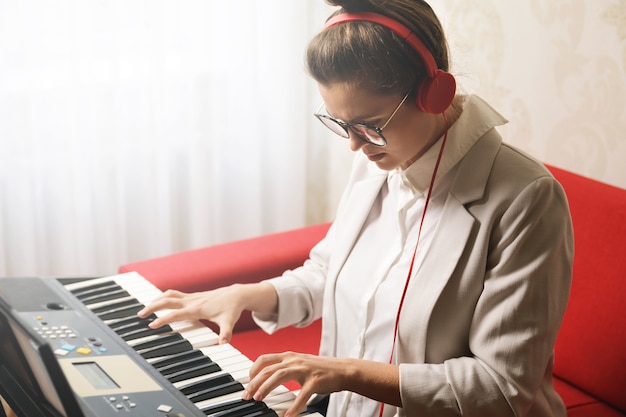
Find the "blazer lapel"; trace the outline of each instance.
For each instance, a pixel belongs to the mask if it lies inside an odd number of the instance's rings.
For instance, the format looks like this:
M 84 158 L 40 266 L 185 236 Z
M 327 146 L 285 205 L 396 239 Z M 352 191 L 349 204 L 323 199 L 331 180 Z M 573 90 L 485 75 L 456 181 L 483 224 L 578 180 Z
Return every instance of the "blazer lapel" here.
M 334 298 L 337 277 L 360 232 L 370 210 L 387 176 L 386 172 L 378 173 L 354 184 L 350 192 L 356 197 L 346 198 L 346 204 L 339 213 L 335 222 L 340 221 L 342 225 L 341 234 L 331 238 L 336 242 L 331 249 L 333 253 L 328 269 L 324 298 Z M 336 312 L 334 308 L 334 302 L 326 302 L 324 308 L 326 318 L 332 317 L 332 319 L 324 321 L 321 346 L 325 346 L 327 350 L 320 350 L 320 355 L 336 356 L 336 345 L 330 341 L 337 340 L 336 318 Z
M 356 197 L 347 199 L 347 203 L 341 214 L 342 230 L 342 234 L 336 237 L 337 244 L 335 248 L 337 256 L 333 256 L 332 263 L 329 267 L 329 272 L 334 280 L 346 259 L 357 239 L 378 194 L 387 177 L 387 172 L 379 174 L 365 179 L 354 184 L 351 191 Z
M 406 301 L 411 304 L 411 317 L 407 317 L 406 328 L 402 326 L 403 321 L 401 315 L 398 342 L 401 347 L 403 332 L 420 332 L 417 340 L 426 341 L 428 326 L 434 306 L 455 270 L 459 261 L 467 246 L 472 244 L 469 238 L 476 221 L 466 208 L 467 205 L 483 197 L 493 161 L 501 144 L 501 138 L 493 128 L 470 150 L 459 166 L 452 187 L 445 204 L 432 241 L 428 248 L 422 263 L 413 273 L 409 287 L 409 292 L 412 298 Z M 412 345 L 411 352 L 425 360 L 426 342 Z

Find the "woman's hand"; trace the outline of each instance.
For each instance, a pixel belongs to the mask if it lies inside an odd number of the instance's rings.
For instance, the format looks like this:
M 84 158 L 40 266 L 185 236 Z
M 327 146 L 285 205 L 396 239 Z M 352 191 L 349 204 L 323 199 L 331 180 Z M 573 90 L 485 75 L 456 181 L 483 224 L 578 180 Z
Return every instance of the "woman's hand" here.
M 402 407 L 399 389 L 399 367 L 394 365 L 358 359 L 326 357 L 290 352 L 261 355 L 250 369 L 250 380 L 243 395 L 243 399 L 253 398 L 259 401 L 263 400 L 272 390 L 290 380 L 296 380 L 302 387 L 294 402 L 286 412 L 284 417 L 295 417 L 306 408 L 306 404 L 313 394 L 327 394 L 345 390 L 354 392 L 384 403 Z
M 165 309 L 172 310 L 151 322 L 150 328 L 157 328 L 170 323 L 186 320 L 195 320 L 206 319 L 219 326 L 219 343 L 227 343 L 231 339 L 234 326 L 239 319 L 243 310 L 257 311 L 261 314 L 270 314 L 276 309 L 277 300 L 274 288 L 268 284 L 235 284 L 229 286 L 210 291 L 191 293 L 186 293 L 174 290 L 167 290 L 137 314 L 141 317 L 146 317 L 157 311 Z
M 288 381 L 293 380 L 297 381 L 302 387 L 294 402 L 286 412 L 284 417 L 296 416 L 305 409 L 308 401 L 313 394 L 327 394 L 342 390 L 345 385 L 344 381 L 351 374 L 351 368 L 349 360 L 311 355 L 291 352 L 261 355 L 250 369 L 250 381 L 243 395 L 243 399 L 252 399 L 262 401 L 272 390 Z

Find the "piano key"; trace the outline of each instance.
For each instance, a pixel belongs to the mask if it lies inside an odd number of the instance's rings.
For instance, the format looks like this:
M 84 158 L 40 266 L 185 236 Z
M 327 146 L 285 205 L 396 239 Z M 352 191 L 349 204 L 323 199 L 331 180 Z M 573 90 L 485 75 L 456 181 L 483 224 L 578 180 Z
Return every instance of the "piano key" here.
M 283 386 L 281 386 L 270 393 L 263 401 L 266 405 L 278 415 L 281 416 L 292 404 L 295 398 L 295 394 Z M 241 394 L 237 392 L 225 396 L 196 403 L 196 405 L 202 410 L 210 409 L 222 405 L 231 403 L 237 400 L 241 400 Z
M 141 304 L 135 297 L 131 296 L 128 296 L 120 298 L 92 304 L 87 307 L 96 314 L 100 314 L 100 313 L 115 309 L 119 309 L 128 306 Z
M 282 393 L 280 388 L 274 391 L 278 392 L 277 393 L 270 395 L 263 399 L 266 404 L 278 414 L 281 415 L 292 405 L 295 398 L 295 394 L 287 389 L 286 387 L 282 386 L 284 390 Z
M 280 417 L 290 406 L 295 398 L 295 394 L 283 386 L 279 386 L 270 393 L 263 401 L 271 409 L 276 411 Z M 238 391 L 232 393 L 198 402 L 195 405 L 202 410 L 230 403 L 241 400 L 242 391 Z M 242 384 L 245 388 L 246 384 Z
M 130 326 L 146 326 L 155 319 L 158 317 L 153 314 L 145 318 L 141 318 L 136 315 L 125 318 L 107 321 L 107 324 L 109 327 L 117 332 L 118 330 L 122 331 L 126 328 Z
M 201 323 L 188 321 L 178 323 L 174 326 L 163 327 L 156 329 L 150 329 L 147 325 L 149 322 L 136 317 L 136 313 L 145 305 L 138 303 L 134 297 L 128 297 L 121 300 L 95 304 L 88 307 L 97 314 L 106 322 L 112 318 L 117 319 L 109 326 L 115 329 L 120 334 L 122 334 L 118 326 L 120 321 L 124 321 L 128 323 L 135 323 L 138 330 L 133 334 L 122 337 L 126 340 L 134 340 L 143 337 L 165 333 L 169 330 L 178 332 L 190 341 L 194 347 L 208 346 L 217 343 L 218 340 L 217 335 Z M 128 316 L 124 316 L 124 311 L 128 312 Z M 128 306 L 126 310 L 122 308 Z
M 202 401 L 195 403 L 195 406 L 201 410 L 210 407 L 227 403 L 228 402 L 236 400 L 241 400 L 242 394 L 241 392 L 236 392 L 228 394 L 222 396 Z
M 163 340 L 173 335 L 177 335 L 186 339 L 191 343 L 193 343 L 195 339 L 200 339 L 198 343 L 202 343 L 206 335 L 206 331 L 204 326 L 198 326 L 196 327 L 189 327 L 184 330 L 180 331 L 173 331 L 173 328 L 168 334 L 162 334 L 150 335 L 136 339 L 128 341 L 129 345 L 134 347 L 141 344 L 150 342 L 151 340 L 155 340 L 159 339 Z M 203 347 L 202 345 L 197 347 Z
M 134 340 L 162 334 L 172 332 L 171 327 L 166 325 L 155 329 L 151 328 L 145 325 L 140 326 L 140 325 L 135 326 L 131 329 L 125 328 L 120 330 L 116 330 L 116 333 L 118 333 L 122 339 L 128 342 Z
M 115 282 L 111 282 L 111 285 L 104 287 L 99 287 L 94 290 L 90 289 L 84 292 L 73 292 L 74 296 L 80 300 L 85 305 L 92 309 L 116 302 L 114 301 L 124 301 L 130 299 L 136 299 L 128 290 L 122 287 Z
M 251 413 L 252 414 L 247 414 L 246 417 L 276 417 L 278 416 L 276 412 L 272 410 L 262 410 L 264 411 L 259 411 Z M 226 416 L 229 414 L 219 413 L 221 414 L 217 417 L 222 416 Z
M 105 277 L 82 281 L 66 285 L 69 290 L 74 292 L 89 287 L 96 287 L 104 285 L 118 285 L 130 293 L 132 297 L 145 306 L 149 304 L 158 296 L 163 293 L 159 289 L 139 275 L 130 273 L 109 277 Z M 204 327 L 208 332 L 215 333 L 198 321 L 181 321 L 170 325 L 175 331 L 182 330 L 182 328 L 189 326 Z M 155 313 L 155 317 L 162 316 L 170 310 L 163 310 Z M 103 305 L 91 305 L 91 309 L 105 306 Z
M 130 304 L 115 308 L 112 308 L 95 314 L 102 320 L 106 322 L 107 320 L 128 317 L 132 315 L 136 315 L 145 306 L 137 302 L 135 302 Z
M 109 277 L 105 277 L 98 279 L 89 279 L 71 284 L 65 285 L 65 287 L 69 292 L 73 294 L 79 298 L 84 296 L 88 296 L 101 293 L 106 292 L 113 286 L 118 285 Z
M 158 366 L 153 365 L 161 374 L 166 375 L 189 369 L 195 366 L 211 363 L 216 364 L 207 357 L 203 355 L 198 350 L 192 350 L 179 355 L 179 356 L 197 352 L 199 356 L 194 355 L 181 360 L 166 365 Z
M 183 339 L 160 344 L 156 346 L 141 350 L 138 350 L 138 352 L 144 359 L 160 357 L 183 352 L 193 349 L 190 343 Z
M 218 341 L 218 337 L 213 333 L 207 334 L 204 326 L 203 326 L 179 332 L 169 332 L 152 335 L 127 341 L 130 346 L 137 349 L 140 346 L 146 346 L 150 344 L 157 344 L 161 341 L 165 340 L 169 340 L 176 337 L 183 338 L 188 341 L 193 348 L 201 348 L 214 345 Z
M 178 386 L 179 391 L 185 395 L 189 395 L 197 393 L 215 386 L 230 382 L 236 382 L 232 376 L 226 373 L 219 373 L 219 374 L 210 376 L 206 376 L 198 381 Z M 243 390 L 243 386 L 240 382 L 241 390 Z
M 244 406 L 239 406 L 230 410 L 226 410 L 218 413 L 210 414 L 211 417 L 278 417 L 277 413 L 266 406 L 261 407 L 256 405 L 242 405 Z
M 118 286 L 111 286 L 113 287 L 98 290 L 97 293 L 81 295 L 76 297 L 85 305 L 89 305 L 101 303 L 108 301 L 122 298 L 131 296 L 129 293 Z
M 194 365 L 190 365 L 189 367 L 169 373 L 163 374 L 169 381 L 173 383 L 181 381 L 185 381 L 198 376 L 203 376 L 212 374 L 218 372 L 222 370 L 218 364 L 214 362 L 205 362 Z
M 186 395 L 189 400 L 195 403 L 221 397 L 228 394 L 239 393 L 243 392 L 244 387 L 240 382 L 233 380 L 214 385 L 216 384 L 211 385 L 204 389 L 199 391 L 192 394 Z
M 240 417 L 248 415 L 250 413 L 269 409 L 265 403 L 252 400 L 233 400 L 205 408 L 200 410 L 209 416 L 220 417 Z
M 155 369 L 159 369 L 163 368 L 194 358 L 206 358 L 210 360 L 211 359 L 204 355 L 200 350 L 194 349 L 194 350 L 186 352 L 181 353 L 176 355 L 172 355 L 156 359 L 152 361 L 148 361 Z
M 160 336 L 154 336 L 128 342 L 128 344 L 136 350 L 139 351 L 155 347 L 172 342 L 184 340 L 184 339 L 180 334 L 174 333 L 169 334 Z

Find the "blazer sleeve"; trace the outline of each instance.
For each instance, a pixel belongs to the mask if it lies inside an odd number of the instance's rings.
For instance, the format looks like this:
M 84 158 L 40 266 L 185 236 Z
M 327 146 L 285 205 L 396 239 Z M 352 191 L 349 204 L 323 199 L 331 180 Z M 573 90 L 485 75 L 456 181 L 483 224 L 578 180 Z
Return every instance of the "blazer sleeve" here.
M 277 314 L 264 321 L 252 314 L 257 325 L 270 334 L 279 329 L 292 325 L 299 327 L 304 327 L 322 316 L 323 303 L 325 287 L 331 262 L 345 255 L 347 248 L 339 249 L 339 242 L 346 239 L 345 219 L 352 219 L 356 216 L 348 209 L 355 199 L 360 201 L 358 193 L 353 192 L 355 184 L 372 177 L 386 178 L 387 173 L 379 170 L 373 171 L 366 157 L 360 153 L 356 153 L 348 181 L 338 205 L 336 217 L 329 229 L 326 236 L 311 250 L 309 257 L 301 267 L 286 272 L 279 277 L 274 278 L 264 281 L 273 285 L 277 291 L 279 303 Z M 368 208 L 363 207 L 363 218 L 367 214 Z
M 323 297 L 329 253 L 328 248 L 328 235 L 311 250 L 309 257 L 301 267 L 284 272 L 282 276 L 263 281 L 275 286 L 278 296 L 278 311 L 274 316 L 262 320 L 253 313 L 253 318 L 259 327 L 270 334 L 282 328 L 293 325 L 297 327 L 304 327 L 322 316 Z M 332 232 L 332 224 L 328 234 Z

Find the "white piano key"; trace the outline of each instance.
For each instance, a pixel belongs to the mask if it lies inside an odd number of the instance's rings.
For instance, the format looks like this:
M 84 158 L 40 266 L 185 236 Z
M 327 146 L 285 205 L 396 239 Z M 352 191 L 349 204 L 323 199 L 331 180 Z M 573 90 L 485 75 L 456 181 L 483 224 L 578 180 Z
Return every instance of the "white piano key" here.
M 94 278 L 76 282 L 64 285 L 64 286 L 68 291 L 72 291 L 92 286 L 102 283 L 113 281 L 113 276 L 106 276 L 104 277 Z
M 207 400 L 205 400 L 195 403 L 198 409 L 202 409 L 206 407 L 224 403 L 233 400 L 241 399 L 243 393 L 237 392 Z

